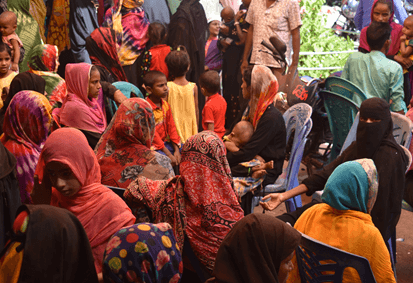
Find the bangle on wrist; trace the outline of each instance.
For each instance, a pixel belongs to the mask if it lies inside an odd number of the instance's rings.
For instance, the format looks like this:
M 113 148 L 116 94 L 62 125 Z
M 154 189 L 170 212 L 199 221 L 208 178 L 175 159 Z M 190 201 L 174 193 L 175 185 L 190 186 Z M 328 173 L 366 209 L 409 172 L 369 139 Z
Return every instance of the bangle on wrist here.
M 238 21 L 233 24 L 235 25 L 239 25 L 240 23 Z

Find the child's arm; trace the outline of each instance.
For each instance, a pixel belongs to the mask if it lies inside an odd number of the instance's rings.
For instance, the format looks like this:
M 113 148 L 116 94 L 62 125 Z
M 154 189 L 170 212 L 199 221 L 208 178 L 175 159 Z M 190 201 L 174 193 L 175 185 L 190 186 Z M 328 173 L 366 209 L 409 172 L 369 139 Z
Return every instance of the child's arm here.
M 405 40 L 406 42 L 406 37 L 404 34 L 400 39 L 401 41 L 400 52 L 402 56 L 402 57 L 407 58 L 411 55 L 412 55 L 413 51 L 413 46 L 407 45 L 406 47 Z
M 240 150 L 239 149 L 232 141 L 225 141 L 224 144 L 227 150 L 228 151 L 232 152 L 236 152 Z
M 214 131 L 214 123 L 207 123 L 207 130 L 212 131 Z
M 198 99 L 198 88 L 196 84 L 194 87 L 194 99 L 195 103 L 196 117 L 197 125 L 199 125 L 199 116 Z
M 174 155 L 172 155 L 172 153 L 167 149 L 168 148 L 164 146 L 162 149 L 162 150 L 165 154 L 167 156 L 171 159 L 171 164 L 173 168 L 175 166 L 178 165 L 177 161 Z M 179 153 L 179 150 L 178 151 Z
M 12 61 L 11 70 L 15 71 L 16 73 L 18 70 L 18 65 L 20 57 L 20 49 L 18 41 L 15 39 L 11 39 L 10 41 L 13 47 L 14 51 L 13 59 Z
M 175 160 L 176 158 L 177 165 L 180 164 L 181 158 L 180 152 L 179 150 L 179 146 L 177 144 L 173 142 L 174 154 Z

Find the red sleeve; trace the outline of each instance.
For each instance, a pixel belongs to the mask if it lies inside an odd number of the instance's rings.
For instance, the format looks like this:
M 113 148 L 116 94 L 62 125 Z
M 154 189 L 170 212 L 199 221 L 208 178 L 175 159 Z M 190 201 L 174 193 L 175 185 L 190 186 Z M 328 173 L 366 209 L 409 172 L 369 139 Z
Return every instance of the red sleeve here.
M 213 111 L 211 106 L 207 104 L 207 105 L 204 106 L 203 113 L 203 123 L 214 123 L 214 118 Z
M 170 106 L 168 105 L 168 110 L 166 113 L 166 117 L 167 129 L 170 140 L 171 141 L 177 145 L 180 146 L 180 139 L 176 129 L 176 126 L 174 122 Z
M 157 131 L 155 129 L 155 133 L 154 138 L 152 144 L 152 148 L 150 149 L 157 150 L 161 150 L 165 147 L 164 143 L 160 137 Z

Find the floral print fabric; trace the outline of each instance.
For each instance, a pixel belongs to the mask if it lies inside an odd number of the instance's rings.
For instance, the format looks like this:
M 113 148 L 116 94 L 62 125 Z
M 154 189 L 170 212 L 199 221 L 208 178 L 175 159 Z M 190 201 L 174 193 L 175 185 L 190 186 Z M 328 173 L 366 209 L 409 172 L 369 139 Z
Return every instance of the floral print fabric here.
M 172 227 L 167 223 L 160 223 L 156 224 L 148 223 L 142 223 L 123 228 L 116 233 L 110 240 L 105 251 L 103 267 L 103 275 L 106 282 L 122 283 L 123 282 L 163 282 L 176 283 L 180 281 L 183 270 L 183 264 L 180 250 L 174 237 Z

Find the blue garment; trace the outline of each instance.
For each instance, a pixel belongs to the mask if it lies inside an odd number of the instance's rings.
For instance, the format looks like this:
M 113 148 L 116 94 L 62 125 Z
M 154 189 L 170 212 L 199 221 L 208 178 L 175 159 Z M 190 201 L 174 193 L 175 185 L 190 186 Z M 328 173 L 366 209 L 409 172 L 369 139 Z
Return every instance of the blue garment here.
M 173 146 L 171 142 L 164 142 L 165 147 L 170 151 L 172 155 L 175 153 L 174 147 Z M 166 154 L 161 150 L 157 150 L 155 151 L 161 154 L 166 156 Z M 181 147 L 179 149 L 180 153 L 182 150 L 182 144 Z
M 371 9 L 375 0 L 360 0 L 359 5 L 354 19 L 357 29 L 361 31 L 364 27 L 369 26 L 369 25 L 371 21 Z M 403 26 L 404 21 L 407 17 L 408 16 L 406 11 L 401 2 L 401 0 L 393 0 L 394 6 L 394 11 L 396 18 L 401 26 L 402 24 Z
M 341 77 L 348 80 L 359 87 L 364 92 L 368 98 L 377 97 L 382 98 L 390 104 L 391 111 L 397 112 L 402 110 L 407 113 L 406 105 L 404 101 L 403 78 L 403 73 L 402 68 L 397 62 L 387 59 L 383 53 L 379 51 L 372 51 L 369 53 L 364 54 L 360 52 L 357 52 L 350 55 L 344 67 Z M 355 102 L 359 104 L 363 102 L 354 98 Z
M 160 22 L 165 24 L 169 24 L 170 20 L 170 11 L 166 1 L 164 0 L 145 0 L 143 6 L 144 11 L 148 18 L 150 23 L 156 22 Z

